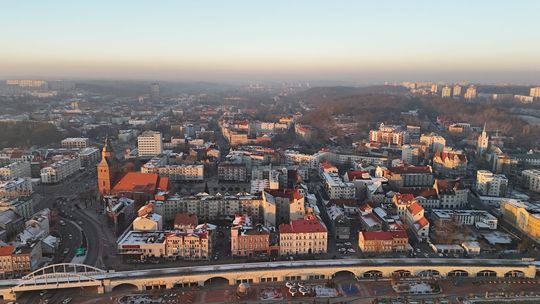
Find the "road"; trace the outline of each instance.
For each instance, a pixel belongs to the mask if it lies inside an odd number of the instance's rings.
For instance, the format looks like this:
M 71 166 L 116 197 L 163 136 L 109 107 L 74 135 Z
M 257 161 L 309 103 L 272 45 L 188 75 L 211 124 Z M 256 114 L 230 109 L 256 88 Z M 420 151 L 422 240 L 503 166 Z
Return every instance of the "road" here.
M 113 260 L 108 258 L 115 255 L 115 245 L 116 239 L 106 225 L 104 216 L 98 214 L 98 210 L 101 209 L 96 199 L 84 202 L 81 198 L 81 194 L 96 186 L 96 175 L 95 168 L 90 168 L 85 171 L 76 173 L 67 180 L 59 184 L 53 185 L 39 185 L 36 190 L 42 198 L 36 207 L 36 211 L 45 208 L 58 208 L 61 219 L 65 222 L 65 226 L 60 225 L 59 230 L 61 241 L 58 252 L 55 256 L 55 262 L 71 262 L 75 253 L 75 249 L 82 246 L 87 248 L 86 264 L 99 267 L 103 269 L 108 269 L 115 265 L 109 265 L 108 261 Z

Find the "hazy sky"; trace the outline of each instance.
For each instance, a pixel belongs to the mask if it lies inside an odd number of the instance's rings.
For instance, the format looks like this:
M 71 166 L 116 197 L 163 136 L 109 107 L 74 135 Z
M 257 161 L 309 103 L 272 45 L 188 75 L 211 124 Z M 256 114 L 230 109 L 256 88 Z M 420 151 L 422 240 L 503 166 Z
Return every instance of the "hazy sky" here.
M 360 81 L 413 80 L 540 82 L 540 1 L 454 0 L 450 1 L 418 0 L 327 1 L 305 0 L 261 0 L 123 1 L 117 0 L 93 1 L 14 1 L 0 0 L 0 77 L 54 77 L 58 78 L 85 77 L 133 78 L 166 80 L 287 79 L 339 79 Z

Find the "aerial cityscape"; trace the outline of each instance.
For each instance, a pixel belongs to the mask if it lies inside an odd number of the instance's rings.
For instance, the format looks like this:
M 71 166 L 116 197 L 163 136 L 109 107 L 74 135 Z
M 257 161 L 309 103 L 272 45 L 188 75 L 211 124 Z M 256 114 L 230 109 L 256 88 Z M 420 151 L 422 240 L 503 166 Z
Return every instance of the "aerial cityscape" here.
M 196 1 L 192 3 L 121 1 L 53 1 L 5 2 L 0 13 L 2 44 L 0 51 L 0 304 L 308 303 L 540 303 L 540 41 L 539 2 L 460 1 L 433 3 L 418 1 Z

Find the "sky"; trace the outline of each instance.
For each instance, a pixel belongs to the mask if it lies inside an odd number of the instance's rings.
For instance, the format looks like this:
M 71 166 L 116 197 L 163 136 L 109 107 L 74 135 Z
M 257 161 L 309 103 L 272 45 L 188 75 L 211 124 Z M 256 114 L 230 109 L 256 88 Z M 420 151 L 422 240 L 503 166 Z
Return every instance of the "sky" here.
M 540 83 L 540 1 L 457 0 L 447 1 L 419 0 L 378 0 L 366 1 L 326 0 L 234 0 L 152 1 L 122 0 L 106 1 L 38 0 L 16 1 L 0 0 L 0 78 L 105 78 L 208 81 L 231 80 L 343 80 L 363 83 L 411 80 Z

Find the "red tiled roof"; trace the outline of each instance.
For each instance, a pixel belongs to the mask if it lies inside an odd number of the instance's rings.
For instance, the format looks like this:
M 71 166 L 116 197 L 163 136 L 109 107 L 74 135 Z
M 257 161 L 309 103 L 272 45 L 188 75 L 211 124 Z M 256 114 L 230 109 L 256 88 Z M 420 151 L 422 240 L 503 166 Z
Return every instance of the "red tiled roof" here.
M 158 189 L 162 191 L 167 191 L 169 187 L 169 178 L 167 177 L 159 177 L 159 182 Z
M 375 231 L 371 232 L 363 231 L 360 233 L 362 234 L 364 239 L 367 240 L 392 240 L 398 238 L 408 238 L 407 233 L 403 230 L 397 230 L 395 231 Z
M 407 208 L 410 213 L 414 215 L 415 215 L 423 211 L 424 209 L 420 204 L 415 201 L 416 202 L 411 203 Z
M 403 203 L 407 203 L 407 204 L 413 201 L 414 201 L 414 196 L 411 194 L 405 194 L 397 193 L 395 196 L 398 202 Z
M 444 161 L 448 158 L 455 158 L 457 157 L 460 161 L 465 162 L 467 161 L 466 155 L 462 153 L 440 151 L 439 151 L 435 153 L 434 158 L 435 159 L 439 158 L 440 159 L 443 161 Z
M 420 218 L 418 221 L 418 225 L 419 223 L 420 227 L 424 227 L 428 225 L 429 225 L 429 221 L 424 217 Z
M 196 214 L 182 213 L 177 213 L 175 216 L 174 222 L 174 226 L 197 227 L 198 223 L 198 218 Z
M 302 199 L 304 196 L 300 194 L 298 189 L 265 189 L 264 191 L 275 197 L 279 197 L 292 199 L 297 200 Z
M 11 256 L 15 248 L 15 247 L 11 245 L 6 245 L 8 246 L 1 246 L 0 249 L 0 256 Z
M 393 167 L 389 169 L 390 172 L 400 174 L 411 174 L 428 173 L 432 173 L 432 171 L 431 167 L 427 166 L 400 166 L 398 167 Z
M 455 190 L 459 190 L 463 189 L 462 184 L 460 179 L 453 179 L 455 180 L 447 179 L 437 179 L 436 182 L 439 193 L 444 193 L 451 192 Z
M 349 181 L 352 181 L 358 179 L 366 179 L 365 177 L 367 174 L 367 179 L 369 179 L 369 172 L 365 171 L 357 170 L 350 170 L 352 171 L 348 171 L 347 174 Z
M 327 230 L 315 217 L 308 219 L 302 219 L 294 220 L 289 224 L 283 224 L 279 225 L 279 234 L 286 233 L 308 233 L 323 232 L 327 232 Z
M 159 176 L 158 174 L 151 173 L 129 172 L 113 187 L 113 192 L 141 192 L 152 193 L 152 194 L 156 191 L 158 182 Z
M 439 195 L 437 195 L 437 191 L 433 188 L 403 188 L 399 189 L 399 192 L 403 194 L 410 194 L 414 196 L 415 197 L 421 196 L 425 198 L 435 198 Z
M 336 169 L 336 167 L 329 163 L 330 162 L 324 161 L 321 164 L 321 165 L 323 168 L 324 169 Z

